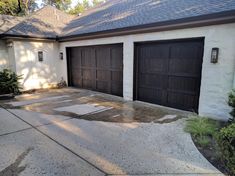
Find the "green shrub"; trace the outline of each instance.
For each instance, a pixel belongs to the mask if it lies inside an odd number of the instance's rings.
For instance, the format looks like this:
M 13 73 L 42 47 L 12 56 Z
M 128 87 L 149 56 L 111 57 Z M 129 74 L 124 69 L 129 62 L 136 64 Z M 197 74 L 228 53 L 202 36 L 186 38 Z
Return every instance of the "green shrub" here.
M 186 128 L 185 126 L 185 131 L 191 133 L 192 136 L 196 137 L 209 136 L 213 136 L 218 128 L 218 126 L 217 122 L 211 119 L 210 119 L 203 117 L 194 117 L 187 120 Z
M 4 69 L 3 71 L 0 71 L 0 94 L 10 94 L 8 93 L 18 94 L 20 93 L 20 89 L 21 89 L 19 81 L 22 77 L 22 76 L 23 75 L 19 76 L 15 73 L 12 71 L 8 69 Z
M 235 123 L 234 123 L 230 125 L 221 129 L 217 137 L 217 142 L 220 148 L 222 155 L 222 156 L 225 161 L 226 166 L 227 166 L 230 171 L 232 175 L 235 174 Z
M 229 96 L 228 105 L 232 107 L 232 111 L 230 113 L 232 117 L 229 119 L 229 122 L 234 123 L 235 121 L 235 90 L 232 90 L 232 92 L 230 92 Z

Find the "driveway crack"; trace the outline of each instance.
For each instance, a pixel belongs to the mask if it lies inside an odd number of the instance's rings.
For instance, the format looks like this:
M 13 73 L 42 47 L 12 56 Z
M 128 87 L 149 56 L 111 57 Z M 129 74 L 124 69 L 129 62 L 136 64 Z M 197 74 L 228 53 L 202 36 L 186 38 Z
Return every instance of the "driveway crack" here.
M 32 129 L 32 127 L 28 127 L 30 128 L 27 128 L 15 131 L 6 133 L 0 135 L 0 137 L 12 134 L 24 131 Z

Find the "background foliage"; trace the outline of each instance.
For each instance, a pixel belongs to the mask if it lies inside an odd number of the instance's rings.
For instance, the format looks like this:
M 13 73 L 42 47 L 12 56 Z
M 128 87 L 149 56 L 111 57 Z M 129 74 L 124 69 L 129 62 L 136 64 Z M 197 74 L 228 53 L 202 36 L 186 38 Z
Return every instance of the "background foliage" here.
M 60 10 L 66 11 L 68 8 L 69 10 L 69 8 L 71 4 L 71 0 L 41 0 L 43 1 L 43 5 L 50 5 L 55 7 Z
M 33 12 L 37 9 L 38 9 L 38 5 L 35 0 L 1 0 L 0 3 L 0 14 L 10 15 L 15 16 L 23 16 L 29 14 Z
M 28 15 L 40 8 L 36 1 L 37 0 L 0 0 L 0 14 L 10 15 L 15 16 L 23 16 Z M 106 0 L 79 0 L 81 1 L 78 0 L 77 4 L 73 7 L 71 6 L 72 4 L 72 0 L 42 0 L 42 6 L 49 5 L 56 7 L 58 9 L 74 15 L 78 15 L 86 10 L 99 4 L 105 1 Z

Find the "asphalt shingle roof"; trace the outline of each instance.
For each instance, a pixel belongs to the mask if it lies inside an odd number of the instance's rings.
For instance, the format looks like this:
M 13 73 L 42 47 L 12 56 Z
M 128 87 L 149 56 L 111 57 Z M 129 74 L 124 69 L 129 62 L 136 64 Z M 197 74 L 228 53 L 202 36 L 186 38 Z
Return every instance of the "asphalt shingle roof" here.
M 1 34 L 5 32 L 17 24 L 21 22 L 24 18 L 20 17 L 18 17 L 7 15 L 0 15 L 0 34 Z
M 28 17 L 27 17 L 20 23 L 15 26 L 5 33 L 6 34 L 12 35 L 27 36 L 34 37 L 51 38 L 55 38 L 60 34 L 62 30 L 74 17 L 74 16 L 65 13 L 51 6 L 46 6 L 36 12 L 32 15 Z
M 17 24 L 14 20 L 7 20 L 11 23 L 10 27 L 0 27 L 0 33 L 6 31 L 4 34 L 8 35 L 17 36 L 39 37 L 44 38 L 55 38 L 58 36 L 63 38 L 65 37 L 81 35 L 86 35 L 91 33 L 100 32 L 131 27 L 138 27 L 143 25 L 154 24 L 156 25 L 162 22 L 174 21 L 175 20 L 186 19 L 192 17 L 198 17 L 206 15 L 229 11 L 235 11 L 235 0 L 109 0 L 105 3 L 101 4 L 96 7 L 86 11 L 85 13 L 80 16 L 75 16 L 69 15 L 51 6 L 46 6 Z M 8 17 L 13 19 L 14 17 Z M 16 24 L 13 28 L 13 24 Z
M 68 36 L 79 35 L 103 31 L 130 27 L 144 25 L 153 23 L 164 22 L 174 20 L 211 14 L 227 11 L 235 10 L 235 0 L 110 0 L 105 3 L 100 5 L 99 6 L 88 11 L 82 15 L 78 16 L 69 23 L 63 30 L 61 36 Z

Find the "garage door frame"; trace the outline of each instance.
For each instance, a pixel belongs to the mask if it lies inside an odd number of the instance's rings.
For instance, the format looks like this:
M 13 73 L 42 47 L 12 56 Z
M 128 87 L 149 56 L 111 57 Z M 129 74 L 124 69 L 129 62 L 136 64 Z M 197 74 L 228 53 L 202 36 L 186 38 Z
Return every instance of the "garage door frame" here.
M 123 65 L 123 47 L 123 43 L 113 43 L 111 44 L 104 44 L 96 45 L 80 46 L 76 46 L 66 47 L 67 64 L 67 74 L 68 84 L 69 86 L 73 86 L 71 64 L 71 49 L 74 48 L 80 48 L 78 49 L 87 48 L 105 48 L 110 46 L 111 50 L 112 48 L 111 46 L 121 47 L 121 51 L 122 63 L 121 62 L 122 67 L 120 71 L 122 70 L 122 87 L 122 91 L 118 96 L 124 97 L 123 96 Z M 91 90 L 95 91 L 99 91 L 100 90 L 95 90 L 87 88 L 77 87 L 79 88 Z M 113 70 L 113 68 L 109 68 L 109 72 L 110 71 L 115 71 L 115 69 Z M 96 51 L 95 52 L 95 59 L 97 59 L 97 58 Z M 96 67 L 96 70 L 100 68 Z M 109 93 L 112 94 L 113 96 L 113 93 Z M 102 92 L 101 90 L 100 92 Z M 105 93 L 104 91 L 103 93 Z
M 134 61 L 133 66 L 134 70 L 133 79 L 134 79 L 133 84 L 133 100 L 137 101 L 141 101 L 142 100 L 138 100 L 138 45 L 143 44 L 149 44 L 153 43 L 155 44 L 160 43 L 158 44 L 169 43 L 182 42 L 197 41 L 201 41 L 202 43 L 202 52 L 201 61 L 200 70 L 200 74 L 198 79 L 200 80 L 198 93 L 197 108 L 194 112 L 198 113 L 199 104 L 200 94 L 201 85 L 202 71 L 203 59 L 204 51 L 205 37 L 196 37 L 194 38 L 175 39 L 172 39 L 160 40 L 146 41 L 142 41 L 134 42 Z M 177 109 L 179 108 L 174 108 Z

